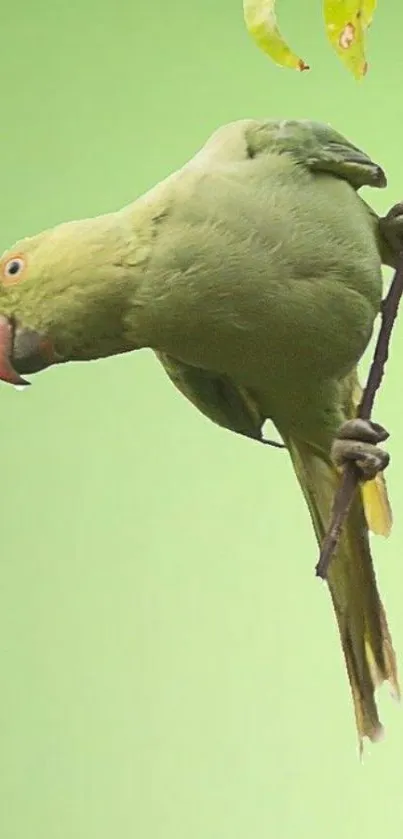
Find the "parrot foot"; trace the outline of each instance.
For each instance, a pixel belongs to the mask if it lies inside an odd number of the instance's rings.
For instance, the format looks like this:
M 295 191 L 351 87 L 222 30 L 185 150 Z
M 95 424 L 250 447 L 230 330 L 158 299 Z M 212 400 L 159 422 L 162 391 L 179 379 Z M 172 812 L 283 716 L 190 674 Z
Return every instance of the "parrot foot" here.
M 391 264 L 391 267 L 395 267 L 400 253 L 403 249 L 403 202 L 399 202 L 390 209 L 386 216 L 379 219 L 379 227 L 381 235 L 387 246 L 390 257 L 385 264 Z
M 371 480 L 389 465 L 390 455 L 377 445 L 389 438 L 389 433 L 380 425 L 369 420 L 355 418 L 344 423 L 339 430 L 331 450 L 331 456 L 336 467 L 342 467 L 353 461 L 359 473 L 360 480 L 364 481 Z

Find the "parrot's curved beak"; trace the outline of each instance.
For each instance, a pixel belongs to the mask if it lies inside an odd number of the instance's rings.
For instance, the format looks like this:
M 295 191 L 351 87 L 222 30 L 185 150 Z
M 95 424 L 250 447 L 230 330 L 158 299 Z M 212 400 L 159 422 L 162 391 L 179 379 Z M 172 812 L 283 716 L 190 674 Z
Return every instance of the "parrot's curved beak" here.
M 20 374 L 35 373 L 48 367 L 59 360 L 50 340 L 40 333 L 28 328 L 20 326 L 16 321 L 0 314 L 0 380 L 12 384 L 21 386 L 30 384 Z

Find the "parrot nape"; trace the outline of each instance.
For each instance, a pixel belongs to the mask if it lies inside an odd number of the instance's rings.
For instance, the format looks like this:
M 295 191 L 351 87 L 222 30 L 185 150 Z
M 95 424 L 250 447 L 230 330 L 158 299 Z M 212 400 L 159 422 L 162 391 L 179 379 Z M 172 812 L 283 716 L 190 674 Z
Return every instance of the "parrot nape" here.
M 382 263 L 395 268 L 403 231 L 403 209 L 382 219 L 357 195 L 361 186 L 385 187 L 387 181 L 381 168 L 330 126 L 312 121 L 258 121 L 247 118 L 219 128 L 190 161 L 127 207 L 95 218 L 69 222 L 21 241 L 2 255 L 0 266 L 0 379 L 16 384 L 25 382 L 20 376 L 70 361 L 86 361 L 151 347 L 176 387 L 214 423 L 256 440 L 263 440 L 262 427 L 270 419 L 286 447 L 309 510 L 318 543 L 323 540 L 343 465 L 353 460 L 361 478 L 328 578 L 351 687 L 359 739 L 378 740 L 382 732 L 374 692 L 385 679 L 399 695 L 395 657 L 371 559 L 368 529 L 387 535 L 392 522 L 383 471 L 389 459 L 379 444 L 389 436 L 380 425 L 356 418 L 361 393 L 356 368 L 369 342 L 382 300 Z

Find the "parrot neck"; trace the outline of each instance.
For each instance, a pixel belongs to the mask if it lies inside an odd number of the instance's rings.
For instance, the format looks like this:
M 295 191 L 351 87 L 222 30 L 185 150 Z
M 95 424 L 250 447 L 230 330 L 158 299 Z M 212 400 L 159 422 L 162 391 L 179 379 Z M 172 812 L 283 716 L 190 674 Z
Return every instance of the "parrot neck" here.
M 152 346 L 148 313 L 152 305 L 151 283 L 149 279 L 154 240 L 153 226 L 144 222 L 140 213 L 130 207 L 96 217 L 66 223 L 53 231 L 53 249 L 57 246 L 66 253 L 60 287 L 47 296 L 47 315 L 42 330 L 53 342 L 60 357 L 67 361 L 86 361 L 104 358 Z M 64 277 L 69 279 L 66 287 Z
M 58 323 L 55 336 L 61 355 L 70 360 L 92 360 L 116 355 L 152 346 L 155 330 L 151 325 L 153 321 L 153 299 L 157 294 L 152 282 L 150 265 L 155 243 L 155 224 L 150 207 L 150 213 L 142 211 L 142 198 L 121 210 L 72 224 L 71 231 L 75 241 L 79 241 L 81 250 L 91 254 L 92 271 L 85 279 L 85 294 L 82 293 L 82 279 L 77 271 L 78 283 L 74 284 L 74 272 L 70 281 L 68 314 L 63 313 L 62 324 Z M 77 309 L 69 307 L 72 295 L 82 301 L 81 317 L 77 317 Z
M 162 246 L 164 254 L 163 266 L 159 266 L 157 241 L 167 237 L 163 230 L 166 210 L 164 184 L 158 185 L 131 204 L 116 213 L 120 234 L 124 243 L 124 254 L 122 254 L 122 267 L 125 271 L 124 286 L 126 309 L 124 317 L 122 338 L 126 349 L 128 345 L 132 349 L 149 348 L 158 349 L 162 335 L 167 327 L 172 313 L 172 304 L 173 288 L 172 279 L 175 269 L 164 246 Z

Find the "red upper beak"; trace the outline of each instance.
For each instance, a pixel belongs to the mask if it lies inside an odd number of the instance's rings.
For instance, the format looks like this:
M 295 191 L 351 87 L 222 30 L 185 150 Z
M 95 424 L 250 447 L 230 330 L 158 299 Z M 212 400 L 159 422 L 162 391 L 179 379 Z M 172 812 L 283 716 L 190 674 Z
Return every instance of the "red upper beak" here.
M 13 367 L 12 361 L 13 339 L 13 333 L 14 331 L 12 322 L 8 320 L 5 316 L 0 315 L 0 380 L 16 385 L 28 385 L 29 383 L 20 376 Z
M 52 343 L 42 335 L 34 330 L 19 326 L 12 320 L 0 314 L 0 380 L 15 385 L 26 385 L 30 384 L 19 374 L 24 373 L 34 373 L 46 368 L 59 360 L 54 350 Z

